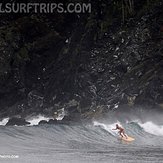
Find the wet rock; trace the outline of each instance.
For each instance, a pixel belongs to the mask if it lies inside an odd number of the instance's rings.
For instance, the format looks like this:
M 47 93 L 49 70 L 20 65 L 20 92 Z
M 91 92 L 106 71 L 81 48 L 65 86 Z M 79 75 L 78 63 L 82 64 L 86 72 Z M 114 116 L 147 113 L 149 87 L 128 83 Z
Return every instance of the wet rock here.
M 48 122 L 48 124 L 58 124 L 58 121 L 54 119 L 50 119 Z
M 41 120 L 38 124 L 40 125 L 44 124 L 48 124 L 49 123 L 45 120 Z
M 15 125 L 20 126 L 29 125 L 30 123 L 31 122 L 27 122 L 25 119 L 21 118 L 19 118 L 13 117 L 15 118 L 10 118 L 6 125 L 7 126 L 14 126 Z

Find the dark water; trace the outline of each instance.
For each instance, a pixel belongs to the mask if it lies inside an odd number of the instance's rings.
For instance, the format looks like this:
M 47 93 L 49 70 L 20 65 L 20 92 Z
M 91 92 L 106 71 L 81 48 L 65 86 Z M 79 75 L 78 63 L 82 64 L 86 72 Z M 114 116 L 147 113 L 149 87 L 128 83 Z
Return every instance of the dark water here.
M 73 126 L 60 125 L 56 126 L 51 125 L 37 126 L 14 127 L 10 127 L 0 126 L 0 155 L 18 155 L 20 158 L 0 158 L 0 162 L 27 163 L 79 163 L 83 162 L 88 163 L 95 163 L 93 162 L 102 163 L 120 163 L 118 162 L 127 163 L 163 163 L 163 126 L 159 126 L 149 122 L 142 124 L 136 122 L 132 122 L 124 124 L 123 125 L 125 128 L 128 135 L 135 137 L 135 141 L 130 143 L 125 143 L 118 139 L 117 133 L 111 130 L 116 124 L 107 124 L 96 122 L 94 124 Z M 149 134 L 148 129 L 150 132 Z

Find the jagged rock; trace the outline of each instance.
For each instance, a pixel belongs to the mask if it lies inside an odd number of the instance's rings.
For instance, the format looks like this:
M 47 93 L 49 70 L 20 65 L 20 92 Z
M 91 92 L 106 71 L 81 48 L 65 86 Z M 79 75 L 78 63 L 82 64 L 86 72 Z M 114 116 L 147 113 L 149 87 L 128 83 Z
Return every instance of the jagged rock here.
M 40 125 L 44 124 L 48 124 L 49 123 L 45 120 L 41 120 L 38 124 Z
M 30 123 L 31 122 L 27 122 L 25 119 L 21 118 L 19 118 L 13 117 L 15 118 L 10 118 L 6 125 L 7 126 L 14 126 L 15 125 L 20 126 L 29 125 Z
M 54 119 L 50 119 L 48 122 L 48 124 L 58 124 L 58 121 Z

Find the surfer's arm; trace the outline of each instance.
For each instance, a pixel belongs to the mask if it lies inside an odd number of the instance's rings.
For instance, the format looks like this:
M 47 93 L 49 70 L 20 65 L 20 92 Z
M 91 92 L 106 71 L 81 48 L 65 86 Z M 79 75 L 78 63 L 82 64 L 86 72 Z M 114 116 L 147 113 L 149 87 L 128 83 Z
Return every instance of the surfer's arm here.
M 117 130 L 117 128 L 113 129 L 111 130 Z

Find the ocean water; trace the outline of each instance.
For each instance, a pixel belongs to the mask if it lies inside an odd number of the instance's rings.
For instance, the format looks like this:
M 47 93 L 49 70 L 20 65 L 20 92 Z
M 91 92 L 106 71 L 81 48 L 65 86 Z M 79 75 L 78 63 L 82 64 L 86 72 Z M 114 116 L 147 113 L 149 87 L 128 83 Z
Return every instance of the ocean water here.
M 24 126 L 20 127 L 16 126 L 4 126 L 8 119 L 4 119 L 0 124 L 0 162 L 13 163 L 163 163 L 163 125 L 159 124 L 159 125 L 149 121 L 142 123 L 138 121 L 134 121 L 128 122 L 121 124 L 125 129 L 127 134 L 135 138 L 135 141 L 128 143 L 120 140 L 117 131 L 113 131 L 112 128 L 115 128 L 116 123 L 95 121 L 91 124 L 79 125 L 44 125 L 40 126 L 36 125 L 39 121 L 40 117 L 37 118 L 30 121 L 32 122 L 31 126 Z

